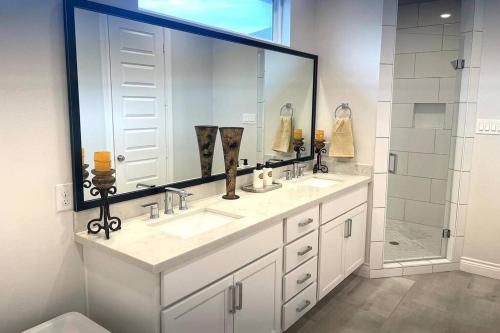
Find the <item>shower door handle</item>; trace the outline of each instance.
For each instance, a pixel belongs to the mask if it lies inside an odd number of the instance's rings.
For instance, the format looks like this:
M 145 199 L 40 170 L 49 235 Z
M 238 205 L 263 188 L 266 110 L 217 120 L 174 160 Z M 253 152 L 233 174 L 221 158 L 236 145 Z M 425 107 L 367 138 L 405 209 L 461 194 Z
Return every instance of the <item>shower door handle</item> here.
M 397 172 L 398 159 L 398 155 L 393 153 L 390 153 L 389 155 L 388 172 L 392 174 L 396 174 Z

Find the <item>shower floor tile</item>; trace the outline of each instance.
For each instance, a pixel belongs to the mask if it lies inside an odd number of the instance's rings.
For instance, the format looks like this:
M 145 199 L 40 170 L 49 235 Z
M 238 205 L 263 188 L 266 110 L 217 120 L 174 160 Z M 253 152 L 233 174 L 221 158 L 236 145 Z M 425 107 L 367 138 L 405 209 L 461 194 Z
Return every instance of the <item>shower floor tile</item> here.
M 387 220 L 384 253 L 384 257 L 386 261 L 397 261 L 423 259 L 441 257 L 442 239 L 442 229 L 435 227 L 395 220 Z

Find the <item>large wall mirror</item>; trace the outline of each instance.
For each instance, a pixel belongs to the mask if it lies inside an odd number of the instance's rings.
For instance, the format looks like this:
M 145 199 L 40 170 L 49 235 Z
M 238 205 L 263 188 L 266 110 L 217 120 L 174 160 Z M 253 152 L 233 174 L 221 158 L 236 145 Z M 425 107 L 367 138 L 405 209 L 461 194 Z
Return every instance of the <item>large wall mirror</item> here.
M 297 157 L 291 142 L 294 129 L 302 128 L 305 145 L 300 160 L 312 159 L 312 138 L 314 126 L 317 56 L 253 40 L 203 29 L 156 17 L 92 2 L 75 0 L 66 2 L 66 22 L 68 69 L 70 96 L 76 211 L 97 206 L 89 190 L 83 187 L 82 164 L 89 164 L 93 169 L 93 156 L 95 151 L 110 151 L 113 157 L 112 164 L 116 172 L 117 192 L 110 201 L 115 202 L 157 193 L 165 186 L 190 186 L 223 178 L 224 162 L 220 138 L 217 132 L 210 174 L 202 171 L 196 126 L 244 127 L 239 157 L 240 161 L 239 174 L 251 172 L 256 164 L 272 160 L 278 165 L 291 164 Z M 290 131 L 290 146 L 277 142 L 277 134 L 285 128 Z M 152 187 L 144 190 L 143 185 Z

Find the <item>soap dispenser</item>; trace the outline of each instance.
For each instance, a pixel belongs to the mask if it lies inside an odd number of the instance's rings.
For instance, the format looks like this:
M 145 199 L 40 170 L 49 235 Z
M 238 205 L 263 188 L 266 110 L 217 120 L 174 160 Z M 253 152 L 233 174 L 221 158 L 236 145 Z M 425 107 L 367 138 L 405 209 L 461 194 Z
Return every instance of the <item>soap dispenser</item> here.
M 240 159 L 241 162 L 242 160 L 242 164 L 239 164 L 239 162 L 237 167 L 240 169 L 248 168 L 249 167 L 248 160 L 249 159 L 243 158 L 245 159 Z
M 262 189 L 264 186 L 264 178 L 263 165 L 259 163 L 258 163 L 254 171 L 253 172 L 253 185 L 254 189 Z
M 264 186 L 271 186 L 273 183 L 273 170 L 269 161 L 267 161 L 263 170 L 263 176 Z

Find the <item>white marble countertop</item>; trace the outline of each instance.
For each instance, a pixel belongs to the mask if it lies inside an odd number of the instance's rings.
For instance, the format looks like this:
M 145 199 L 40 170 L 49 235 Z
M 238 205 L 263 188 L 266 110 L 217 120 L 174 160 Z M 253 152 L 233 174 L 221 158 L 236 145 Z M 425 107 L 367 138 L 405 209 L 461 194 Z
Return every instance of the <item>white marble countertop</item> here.
M 148 215 L 122 221 L 122 230 L 111 233 L 110 239 L 106 240 L 103 233 L 96 235 L 89 234 L 85 231 L 75 234 L 75 241 L 85 246 L 92 246 L 107 253 L 139 266 L 148 271 L 155 273 L 171 270 L 185 263 L 253 233 L 266 228 L 285 217 L 334 197 L 354 187 L 369 183 L 371 177 L 337 174 L 322 174 L 318 176 L 341 181 L 334 186 L 322 188 L 300 185 L 300 181 L 313 176 L 309 175 L 298 180 L 284 181 L 282 188 L 265 193 L 249 193 L 237 190 L 240 200 L 225 200 L 219 195 L 195 201 L 188 202 L 189 210 L 181 212 L 175 208 L 175 215 L 164 215 L 162 211 L 159 220 L 148 221 Z M 208 208 L 242 216 L 241 218 L 217 228 L 187 239 L 171 236 L 151 226 L 157 223 L 169 223 L 163 219 L 168 219 L 194 210 Z

